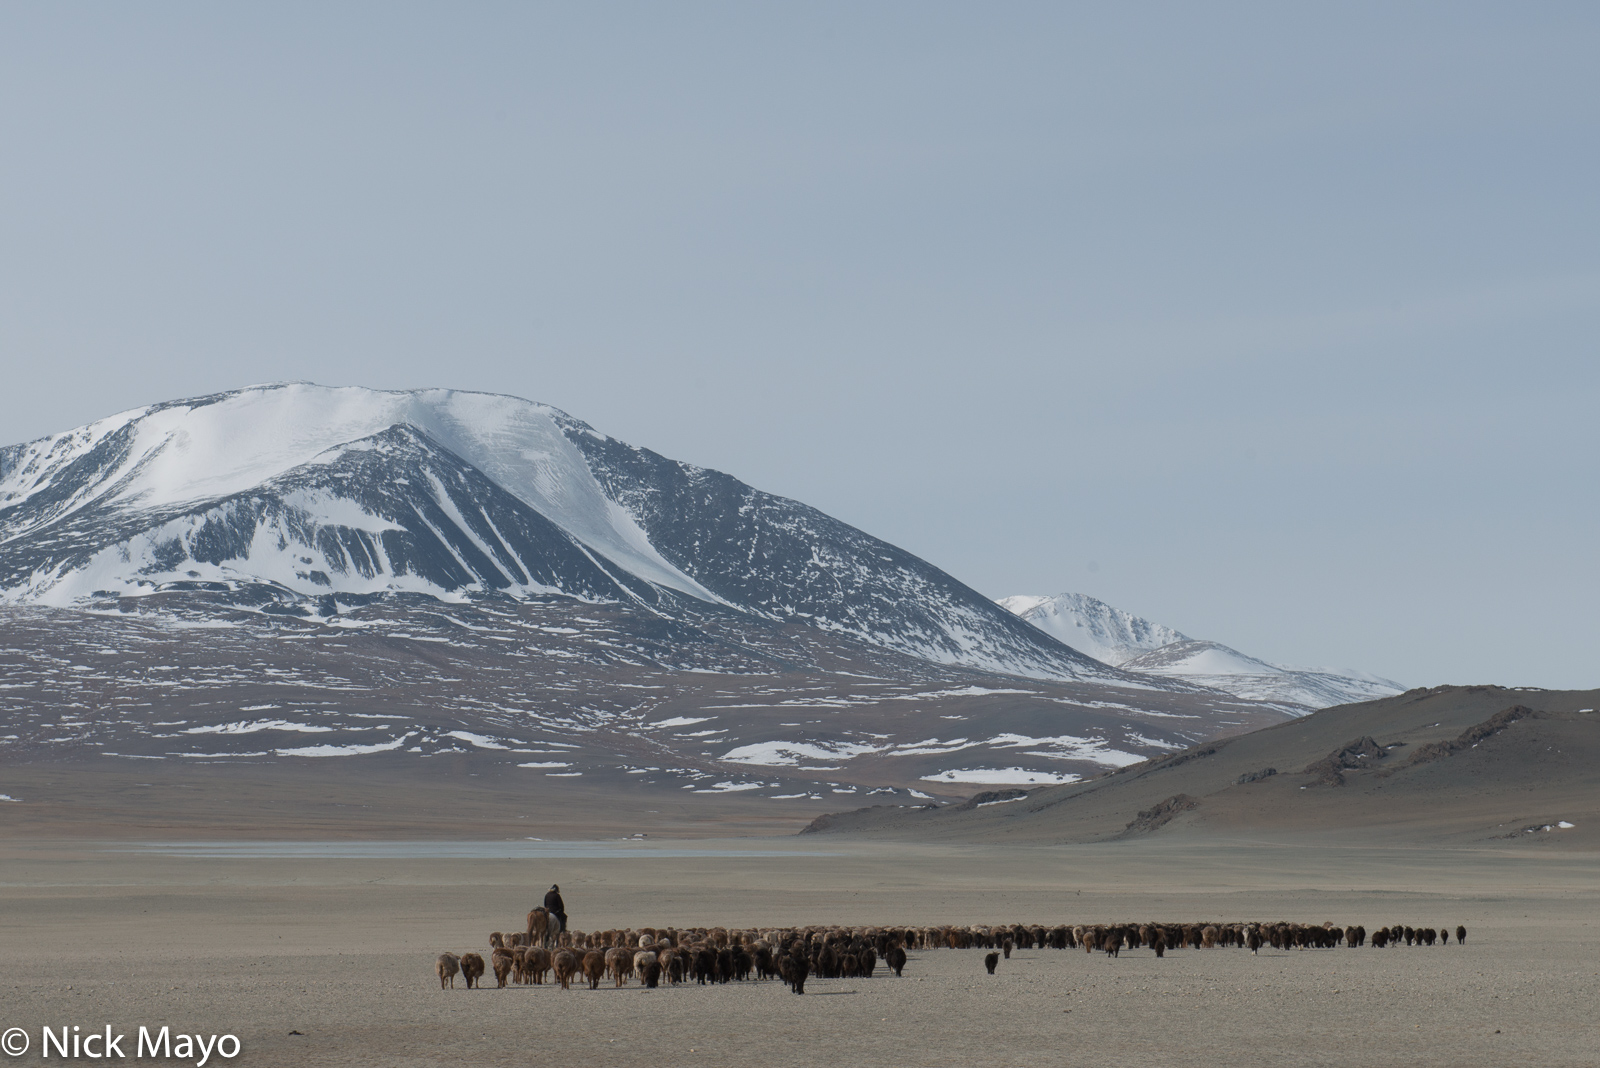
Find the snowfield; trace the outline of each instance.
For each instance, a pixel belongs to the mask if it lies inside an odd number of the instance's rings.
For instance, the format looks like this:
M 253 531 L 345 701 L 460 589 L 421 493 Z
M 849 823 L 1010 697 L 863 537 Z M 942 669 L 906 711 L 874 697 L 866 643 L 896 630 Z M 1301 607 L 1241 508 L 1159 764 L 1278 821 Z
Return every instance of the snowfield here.
M 1080 775 L 1042 771 L 1017 767 L 1000 769 L 977 768 L 973 769 L 954 769 L 921 777 L 927 781 L 958 783 L 1012 785 L 1057 785 L 1079 781 Z

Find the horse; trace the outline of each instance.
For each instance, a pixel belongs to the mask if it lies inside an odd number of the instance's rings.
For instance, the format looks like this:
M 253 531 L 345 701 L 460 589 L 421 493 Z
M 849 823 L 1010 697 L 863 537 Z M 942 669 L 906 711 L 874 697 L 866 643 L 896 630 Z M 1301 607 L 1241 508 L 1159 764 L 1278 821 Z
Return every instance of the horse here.
M 550 912 L 542 906 L 537 906 L 527 914 L 527 937 L 530 945 L 537 945 L 548 949 L 553 947 L 559 924 L 554 922 Z

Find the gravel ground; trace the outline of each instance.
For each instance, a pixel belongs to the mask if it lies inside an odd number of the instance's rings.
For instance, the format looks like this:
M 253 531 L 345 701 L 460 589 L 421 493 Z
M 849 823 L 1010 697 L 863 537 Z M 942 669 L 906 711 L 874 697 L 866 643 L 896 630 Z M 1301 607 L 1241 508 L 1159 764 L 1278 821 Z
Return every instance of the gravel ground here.
M 131 1058 L 137 1026 L 239 1036 L 244 1052 L 223 1064 L 396 1066 L 564 1064 L 827 1065 L 1594 1065 L 1600 1049 L 1597 858 L 1474 852 L 1364 856 L 1361 851 L 1288 843 L 1012 850 L 858 846 L 776 844 L 793 856 L 672 857 L 646 849 L 626 858 L 516 861 L 171 858 L 13 841 L 0 849 L 0 922 L 9 973 L 0 983 L 0 1027 L 24 1027 L 33 1047 L 17 1063 L 38 1059 L 40 1027 L 114 1028 Z M 488 930 L 509 928 L 552 880 L 560 879 L 576 925 L 1005 922 L 1242 919 L 1470 927 L 1466 946 L 1250 953 L 1238 949 L 1124 952 L 1118 960 L 1076 951 L 1019 951 L 986 976 L 980 950 L 913 952 L 904 976 L 811 982 L 799 998 L 777 982 L 665 988 L 439 990 L 430 968 L 438 951 L 485 950 Z M 773 849 L 773 842 L 721 842 L 718 847 Z

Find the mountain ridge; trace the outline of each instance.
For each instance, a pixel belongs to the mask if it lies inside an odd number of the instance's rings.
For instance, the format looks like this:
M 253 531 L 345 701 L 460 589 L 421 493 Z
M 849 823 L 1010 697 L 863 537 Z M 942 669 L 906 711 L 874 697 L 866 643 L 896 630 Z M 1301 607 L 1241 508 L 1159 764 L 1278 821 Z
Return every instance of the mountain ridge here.
M 1220 643 L 1192 638 L 1174 629 L 1129 613 L 1083 593 L 1065 593 L 1053 596 L 1017 595 L 999 599 L 997 603 L 1054 637 L 1113 667 L 1146 675 L 1186 680 L 1245 698 L 1272 702 L 1307 710 L 1398 694 L 1404 686 L 1375 676 L 1333 670 L 1292 668 L 1255 658 Z

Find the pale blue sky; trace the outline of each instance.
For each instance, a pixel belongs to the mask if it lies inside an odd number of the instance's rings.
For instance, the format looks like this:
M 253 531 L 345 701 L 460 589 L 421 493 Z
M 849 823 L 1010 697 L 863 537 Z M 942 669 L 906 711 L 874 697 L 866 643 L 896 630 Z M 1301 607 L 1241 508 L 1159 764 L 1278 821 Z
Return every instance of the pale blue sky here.
M 0 12 L 0 440 L 18 442 L 141 403 L 287 377 L 395 388 L 438 385 L 513 393 L 559 405 L 606 432 L 806 501 L 926 557 L 990 595 L 1077 590 L 1270 660 L 1355 666 L 1405 681 L 1600 686 L 1596 400 L 1600 400 L 1600 9 L 1591 4 L 917 4 L 899 5 L 7 4 Z

